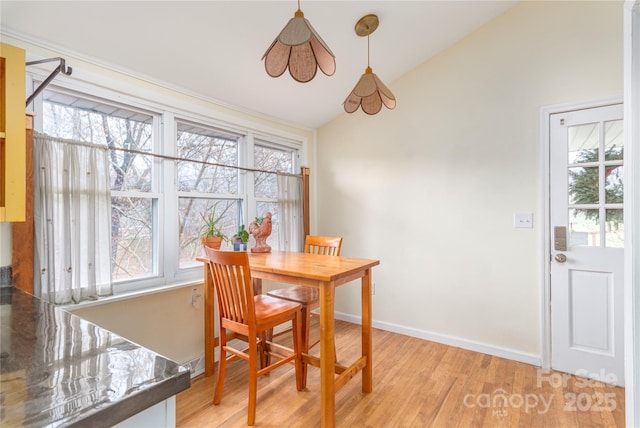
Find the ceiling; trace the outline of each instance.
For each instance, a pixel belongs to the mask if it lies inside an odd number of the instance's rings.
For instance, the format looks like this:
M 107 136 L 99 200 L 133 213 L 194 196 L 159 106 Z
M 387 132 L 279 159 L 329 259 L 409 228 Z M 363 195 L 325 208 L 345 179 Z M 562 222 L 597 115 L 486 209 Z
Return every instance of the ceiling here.
M 73 55 L 227 105 L 294 125 L 315 129 L 343 113 L 342 103 L 367 66 L 367 40 L 355 34 L 354 27 L 359 18 L 370 13 L 378 15 L 380 22 L 378 29 L 370 36 L 370 63 L 374 72 L 393 92 L 395 80 L 516 4 L 517 0 L 485 1 L 481 0 L 463 1 L 357 1 L 301 0 L 301 10 L 336 56 L 336 73 L 329 77 L 319 72 L 310 83 L 297 83 L 287 72 L 278 78 L 269 78 L 264 69 L 262 55 L 298 8 L 295 0 L 268 1 L 69 1 L 4 1 L 0 3 L 0 32 L 30 42 L 55 48 L 63 54 Z M 66 64 L 74 68 L 73 60 Z M 365 114 L 360 110 L 353 114 Z

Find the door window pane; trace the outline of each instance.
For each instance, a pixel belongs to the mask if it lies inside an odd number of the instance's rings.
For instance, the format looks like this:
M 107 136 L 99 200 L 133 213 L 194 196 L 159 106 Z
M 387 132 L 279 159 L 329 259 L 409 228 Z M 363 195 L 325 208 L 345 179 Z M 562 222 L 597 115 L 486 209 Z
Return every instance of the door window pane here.
M 623 178 L 624 173 L 623 158 L 623 123 L 621 119 L 600 124 L 585 124 L 569 128 L 569 159 L 570 165 L 568 169 L 569 181 L 569 203 L 574 206 L 570 210 L 570 245 L 623 247 L 623 221 L 620 206 L 623 202 Z M 579 164 L 586 164 L 582 167 L 578 167 Z M 604 194 L 604 200 L 599 196 Z
M 624 248 L 624 228 L 623 209 L 607 209 L 606 212 L 607 221 L 606 228 L 606 247 L 615 248 Z
M 623 120 L 613 121 L 605 122 L 604 131 L 605 160 L 623 160 L 623 147 L 624 143 L 623 132 Z
M 599 210 L 595 209 L 569 209 L 569 241 L 571 246 L 600 246 L 600 235 L 599 214 Z
M 605 170 L 605 187 L 606 203 L 623 203 L 623 166 L 608 166 Z
M 568 128 L 568 160 L 570 164 L 590 162 L 598 161 L 599 137 L 599 128 L 597 123 L 593 124 L 585 124 L 577 126 L 572 126 Z
M 586 168 L 578 167 L 569 168 L 569 200 L 570 204 L 597 204 L 599 201 L 599 182 L 598 167 L 588 167 Z

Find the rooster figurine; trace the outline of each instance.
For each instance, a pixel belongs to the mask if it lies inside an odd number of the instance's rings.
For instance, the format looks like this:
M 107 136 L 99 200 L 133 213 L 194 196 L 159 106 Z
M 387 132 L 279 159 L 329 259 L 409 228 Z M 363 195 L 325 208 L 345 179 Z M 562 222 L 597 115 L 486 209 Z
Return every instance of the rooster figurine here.
M 266 242 L 272 231 L 272 214 L 269 212 L 267 212 L 264 217 L 261 223 L 253 222 L 249 223 L 249 233 L 254 237 L 256 241 L 256 245 L 252 248 L 251 247 L 251 252 L 260 253 L 266 253 L 271 252 L 271 248 Z

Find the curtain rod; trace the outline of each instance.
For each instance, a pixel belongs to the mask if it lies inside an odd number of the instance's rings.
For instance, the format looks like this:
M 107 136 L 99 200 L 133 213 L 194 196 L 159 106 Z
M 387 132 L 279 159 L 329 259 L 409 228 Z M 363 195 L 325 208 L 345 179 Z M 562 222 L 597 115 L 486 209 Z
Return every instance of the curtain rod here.
M 272 171 L 249 168 L 231 165 L 227 165 L 209 162 L 190 159 L 182 158 L 135 150 L 115 147 L 108 147 L 109 150 L 121 151 L 136 154 L 146 155 L 168 160 L 197 163 L 205 165 L 212 166 L 235 169 L 250 172 L 255 172 L 288 176 L 299 178 L 302 178 L 301 174 L 296 174 L 278 171 Z
M 57 58 L 52 58 L 34 61 L 26 62 L 26 66 L 38 64 L 55 61 L 59 61 L 59 64 L 51 73 L 26 100 L 27 108 L 32 101 L 60 72 L 68 76 L 72 74 L 72 67 L 66 66 L 65 59 L 60 57 L 55 57 Z
M 294 177 L 302 179 L 302 174 L 296 174 L 278 171 L 272 171 L 257 169 L 243 167 L 231 165 L 227 165 L 209 162 L 170 156 L 130 149 L 115 147 L 110 147 L 106 145 L 102 145 L 79 141 L 55 137 L 50 136 L 44 133 L 34 132 L 34 137 L 45 138 L 52 139 L 64 143 L 79 144 L 93 146 L 97 148 L 103 148 L 109 150 L 126 152 L 135 154 L 146 155 L 167 160 L 189 162 L 212 166 L 235 169 L 250 172 L 255 172 L 271 174 Z

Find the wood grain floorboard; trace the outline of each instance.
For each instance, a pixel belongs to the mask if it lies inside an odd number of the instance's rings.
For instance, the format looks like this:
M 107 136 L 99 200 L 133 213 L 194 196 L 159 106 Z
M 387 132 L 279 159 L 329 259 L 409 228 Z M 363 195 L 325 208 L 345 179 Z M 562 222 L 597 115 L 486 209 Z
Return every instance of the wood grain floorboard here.
M 535 366 L 384 331 L 373 329 L 374 390 L 369 394 L 362 394 L 360 374 L 336 393 L 336 426 L 341 427 L 385 428 L 394 427 L 624 427 L 624 388 L 554 372 L 544 372 Z M 212 404 L 216 376 L 193 378 L 191 388 L 177 395 L 177 427 L 245 427 L 247 412 L 247 363 L 238 359 L 228 364 L 222 401 L 218 406 Z M 293 366 L 285 366 L 259 378 L 256 427 L 320 427 L 319 370 L 310 366 L 307 387 L 302 391 L 296 391 Z M 355 360 L 361 353 L 360 326 L 336 320 L 336 342 L 339 363 L 347 364 Z M 313 318 L 312 334 L 318 334 L 317 320 Z M 290 339 L 284 335 L 277 339 L 286 344 Z M 318 346 L 311 353 L 319 354 Z

